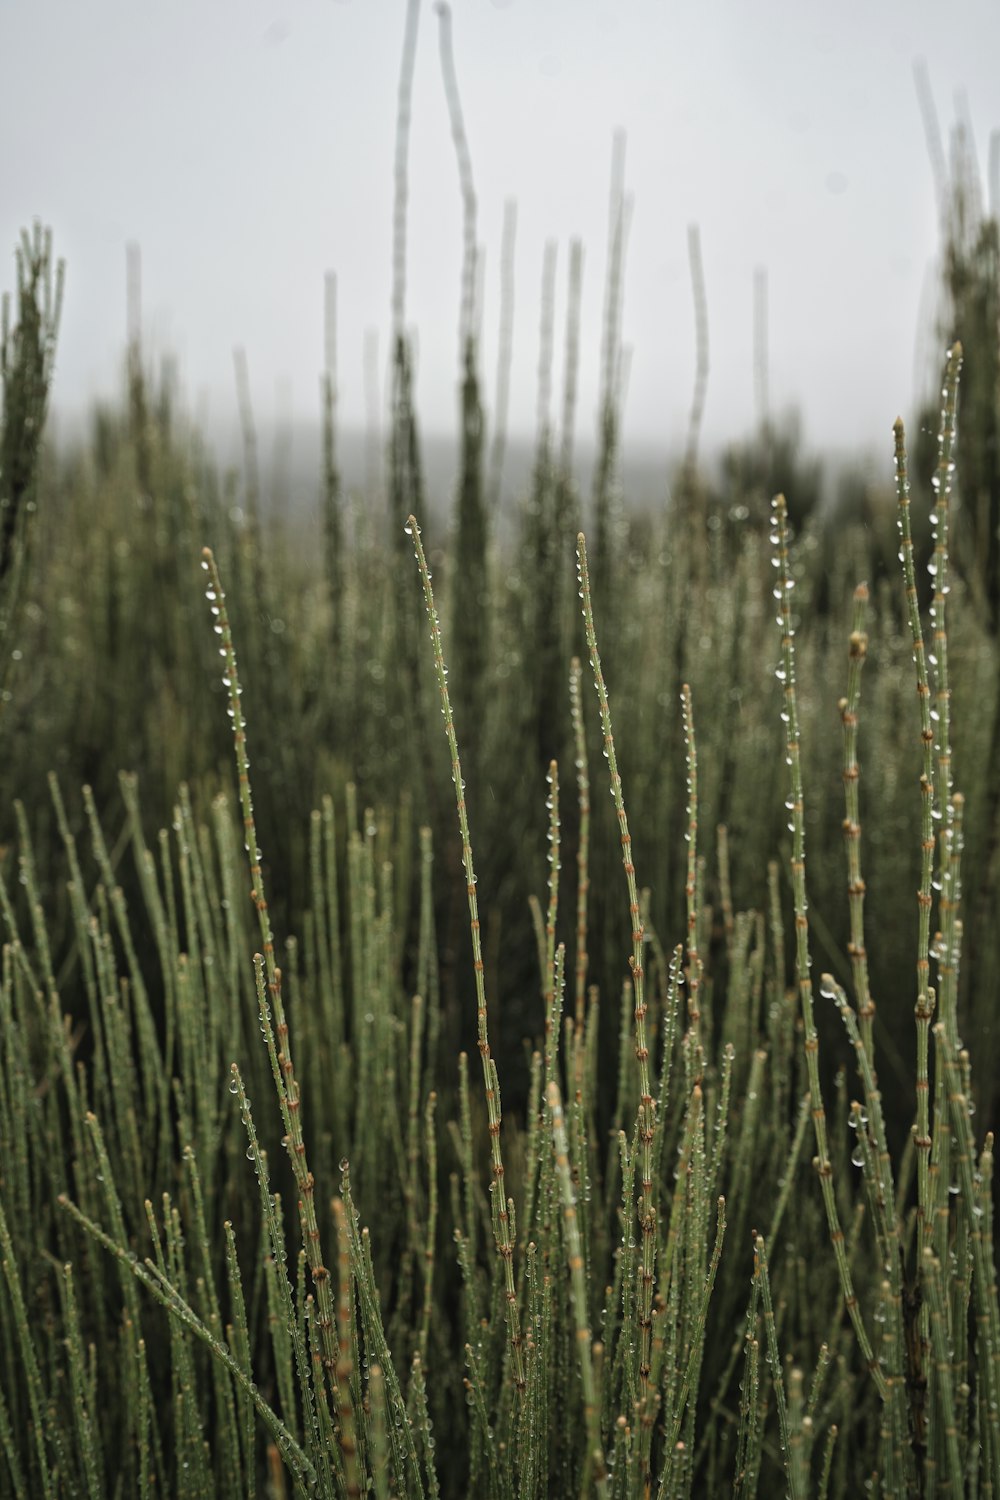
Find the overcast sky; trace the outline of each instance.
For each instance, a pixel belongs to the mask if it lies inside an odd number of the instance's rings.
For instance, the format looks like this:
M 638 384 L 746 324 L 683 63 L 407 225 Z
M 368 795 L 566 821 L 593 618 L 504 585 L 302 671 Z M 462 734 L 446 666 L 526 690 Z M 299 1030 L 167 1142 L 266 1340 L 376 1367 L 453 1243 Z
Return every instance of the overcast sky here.
M 950 130 L 961 90 L 985 175 L 990 132 L 1000 125 L 1000 7 L 995 0 L 840 0 L 835 4 L 637 0 L 455 0 L 454 50 L 479 205 L 478 239 L 485 246 L 484 361 L 489 406 L 495 386 L 501 224 L 505 198 L 518 200 L 512 429 L 533 428 L 541 266 L 546 238 L 558 241 L 560 318 L 571 236 L 585 242 L 580 433 L 595 428 L 612 134 L 627 131 L 627 188 L 634 197 L 624 310 L 624 341 L 632 350 L 626 437 L 675 448 L 685 432 L 694 372 L 694 324 L 687 253 L 688 225 L 701 228 L 712 353 L 704 436 L 711 446 L 745 431 L 753 419 L 753 286 L 756 267 L 768 271 L 770 403 L 800 405 L 810 441 L 820 446 L 886 445 L 893 417 L 912 410 L 919 348 L 925 358 L 939 223 L 913 68 L 924 57 L 944 131 Z M 144 324 L 152 349 L 177 353 L 186 402 L 220 421 L 234 414 L 232 348 L 245 346 L 261 422 L 284 404 L 305 417 L 315 412 L 323 356 L 322 277 L 331 268 L 339 280 L 339 381 L 343 422 L 362 424 L 364 331 L 377 328 L 383 362 L 389 344 L 394 121 L 405 3 L 392 0 L 0 0 L 0 140 L 0 252 L 8 258 L 20 227 L 37 215 L 52 226 L 69 271 L 54 402 L 69 411 L 115 389 L 125 333 L 125 244 L 142 246 Z M 462 212 L 438 56 L 438 19 L 426 0 L 421 10 L 413 99 L 407 320 L 419 333 L 418 406 L 427 429 L 454 428 Z

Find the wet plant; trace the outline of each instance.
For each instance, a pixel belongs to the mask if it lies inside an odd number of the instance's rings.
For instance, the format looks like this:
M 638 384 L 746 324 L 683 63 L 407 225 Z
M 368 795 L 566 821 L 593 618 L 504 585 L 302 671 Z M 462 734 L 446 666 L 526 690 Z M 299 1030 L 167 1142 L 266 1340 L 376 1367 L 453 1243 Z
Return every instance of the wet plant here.
M 66 918 L 39 872 L 37 820 L 18 810 L 16 880 L 3 872 L 0 1076 L 3 1367 L 0 1388 L 0 1452 L 9 1493 L 350 1494 L 633 1495 L 849 1493 L 872 1478 L 884 1494 L 993 1493 L 1000 1482 L 1000 1333 L 993 1240 L 992 1134 L 974 1135 L 972 1061 L 961 1040 L 963 757 L 954 729 L 948 521 L 961 354 L 953 349 L 943 381 L 930 637 L 917 602 L 904 427 L 895 437 L 902 576 L 915 678 L 912 862 L 919 867 L 909 1145 L 894 1133 L 902 1090 L 879 1076 L 904 1062 L 880 1037 L 862 831 L 865 707 L 860 674 L 872 651 L 867 590 L 855 590 L 840 703 L 846 854 L 839 876 L 850 942 L 841 977 L 826 971 L 814 988 L 810 873 L 826 851 L 805 853 L 810 806 L 803 664 L 794 545 L 782 496 L 772 509 L 779 662 L 771 713 L 784 745 L 792 954 L 786 953 L 780 860 L 756 910 L 733 906 L 731 834 L 718 834 L 718 929 L 701 831 L 713 709 L 686 683 L 677 708 L 686 747 L 682 912 L 666 947 L 640 876 L 656 858 L 627 813 L 630 718 L 613 713 L 585 540 L 577 540 L 582 635 L 598 702 L 589 714 L 580 662 L 572 662 L 564 705 L 575 754 L 539 777 L 533 798 L 546 882 L 536 911 L 537 997 L 525 1104 L 500 1106 L 506 1052 L 490 1024 L 506 949 L 489 946 L 491 892 L 477 864 L 441 619 L 419 525 L 409 517 L 457 823 L 474 1028 L 483 1091 L 472 1089 L 465 1052 L 449 1063 L 443 1007 L 433 834 L 402 818 L 363 804 L 354 785 L 320 803 L 304 835 L 307 897 L 296 938 L 269 903 L 270 871 L 251 789 L 253 732 L 219 565 L 206 551 L 203 573 L 235 759 L 235 794 L 220 789 L 201 815 L 182 788 L 170 823 L 150 841 L 136 779 L 121 780 L 125 825 L 112 848 L 92 794 L 77 805 L 51 782 Z M 591 959 L 595 841 L 609 825 L 593 815 L 592 739 L 601 749 L 616 853 L 618 981 L 611 989 Z M 605 1013 L 616 1013 L 617 1051 L 606 1047 Z M 409 869 L 420 895 L 409 919 Z

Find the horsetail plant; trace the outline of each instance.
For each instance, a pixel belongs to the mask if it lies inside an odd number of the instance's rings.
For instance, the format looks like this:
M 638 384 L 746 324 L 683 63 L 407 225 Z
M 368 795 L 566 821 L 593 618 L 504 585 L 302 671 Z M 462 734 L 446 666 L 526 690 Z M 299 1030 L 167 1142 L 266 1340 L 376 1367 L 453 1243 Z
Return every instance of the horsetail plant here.
M 831 1242 L 834 1250 L 844 1299 L 865 1363 L 883 1400 L 888 1396 L 887 1380 L 876 1360 L 859 1305 L 848 1260 L 832 1181 L 833 1169 L 827 1142 L 826 1116 L 821 1093 L 818 1062 L 819 1043 L 814 1018 L 808 926 L 805 866 L 805 826 L 798 701 L 795 674 L 795 650 L 791 603 L 794 581 L 790 573 L 787 506 L 783 495 L 778 495 L 772 503 L 773 523 L 771 538 L 778 564 L 777 598 L 782 657 L 778 672 L 785 703 L 781 718 L 786 727 L 785 761 L 790 773 L 790 805 L 792 837 L 791 870 L 794 902 L 796 970 L 817 1153 L 814 1163 L 821 1185 Z
M 577 547 L 585 640 L 599 706 L 586 723 L 578 659 L 572 661 L 563 535 L 578 530 L 573 472 L 581 250 L 571 247 L 561 447 L 551 431 L 555 247 L 547 249 L 534 498 L 525 508 L 518 567 L 486 566 L 472 235 L 462 278 L 464 498 L 480 507 L 449 555 L 450 588 L 440 596 L 460 629 L 451 695 L 430 573 L 415 520 L 414 541 L 435 672 L 420 672 L 413 612 L 419 595 L 401 587 L 405 518 L 422 488 L 403 288 L 406 154 L 418 5 L 408 6 L 397 137 L 391 564 L 384 558 L 372 506 L 322 575 L 256 523 L 241 527 L 139 386 L 138 343 L 131 352 L 132 419 L 99 423 L 82 480 L 71 463 L 58 534 L 44 537 L 38 618 L 25 611 L 25 638 L 41 644 L 25 701 L 1 725 L 11 814 L 0 846 L 0 1496 L 1000 1496 L 1000 1310 L 996 1288 L 992 1133 L 977 1146 L 962 1025 L 988 1025 L 979 950 L 961 971 L 964 884 L 982 883 L 991 831 L 982 822 L 993 768 L 979 723 L 960 747 L 969 800 L 957 788 L 951 734 L 995 679 L 995 643 L 951 563 L 960 350 L 955 346 L 941 388 L 930 589 L 916 587 L 921 525 L 911 519 L 904 432 L 896 425 L 896 473 L 907 631 L 880 587 L 855 591 L 840 736 L 843 820 L 819 801 L 808 806 L 816 846 L 842 820 L 843 862 L 811 858 L 806 888 L 804 789 L 837 766 L 821 696 L 838 631 L 824 627 L 849 593 L 855 559 L 874 557 L 860 528 L 844 525 L 837 546 L 813 549 L 828 520 L 808 521 L 794 619 L 790 538 L 783 500 L 773 513 L 786 768 L 771 765 L 774 732 L 762 689 L 771 578 L 753 495 L 740 521 L 709 494 L 709 526 L 689 504 L 696 489 L 696 421 L 679 504 L 643 519 L 620 508 L 621 271 L 628 214 L 616 146 L 593 576 L 582 536 Z M 239 796 L 219 792 L 218 746 L 188 667 L 203 621 L 191 554 L 183 549 L 204 528 L 266 596 L 252 599 L 241 663 L 263 695 L 268 773 L 252 793 L 231 623 L 212 552 L 204 555 L 227 702 Z M 893 1024 L 909 876 L 904 828 L 916 824 L 919 852 L 914 1081 Z M 457 1027 L 460 926 L 467 911 L 484 1100 L 469 1088 L 468 1058 L 441 1074 L 440 1047 Z M 433 863 L 455 852 L 453 817 L 424 752 L 436 700 L 445 720 L 465 901 L 442 897 Z M 919 808 L 908 805 L 900 653 L 914 655 L 919 707 Z M 467 756 L 485 796 L 474 865 L 456 723 L 476 736 Z M 794 958 L 789 967 L 779 864 L 766 858 L 786 798 Z M 628 818 L 604 668 L 626 666 L 616 703 L 628 730 Z M 43 755 L 60 753 L 63 783 L 86 759 L 87 788 L 75 803 L 53 781 L 46 805 Z M 592 803 L 587 738 L 600 736 L 613 802 Z M 523 1069 L 505 1061 L 505 1119 L 493 1046 L 503 1032 L 524 1037 Z M 615 918 L 619 858 L 626 878 L 630 942 Z M 878 825 L 864 864 L 883 877 L 866 899 L 860 829 Z M 708 872 L 697 826 L 715 826 L 717 872 Z M 332 357 L 328 362 L 324 463 L 331 476 Z M 575 903 L 560 892 L 561 861 L 575 862 Z M 189 606 L 160 611 L 174 586 L 190 589 Z M 491 891 L 490 924 L 480 929 L 479 879 Z M 564 756 L 575 757 L 576 807 L 570 808 Z M 915 1127 L 897 1160 L 889 1153 L 901 1124 Z M 58 299 L 40 286 L 41 323 Z M 141 545 L 131 538 L 137 479 Z M 815 999 L 811 956 L 824 949 Z M 278 1109 L 252 1111 L 273 1087 Z
M 608 763 L 612 795 L 619 827 L 622 859 L 628 891 L 632 941 L 630 968 L 634 994 L 635 1054 L 638 1066 L 640 1103 L 636 1131 L 640 1149 L 641 1195 L 638 1208 L 642 1239 L 639 1374 L 641 1407 L 645 1409 L 652 1398 L 649 1385 L 652 1327 L 652 1304 L 655 1273 L 657 1212 L 653 1192 L 653 1145 L 656 1127 L 655 1107 L 650 1085 L 645 1024 L 646 1018 L 644 958 L 644 935 L 629 828 L 613 736 L 609 702 L 598 649 L 591 598 L 585 538 L 581 532 L 577 541 L 578 572 L 590 661 L 599 702 L 605 757 Z M 648 1446 L 642 1458 L 648 1476 Z M 648 1425 L 643 1432 L 652 1432 Z
M 10 700 L 9 680 L 13 664 L 22 657 L 18 647 L 11 648 L 24 592 L 31 532 L 36 514 L 39 458 L 53 374 L 65 279 L 65 263 L 52 258 L 52 232 L 36 221 L 30 234 L 24 229 L 15 253 L 17 271 L 16 322 L 11 326 L 11 298 L 5 292 L 0 309 L 0 647 L 0 706 Z
M 849 668 L 847 692 L 840 702 L 844 747 L 845 820 L 843 825 L 848 867 L 848 888 L 851 930 L 849 952 L 862 1036 L 868 1058 L 874 1066 L 874 1043 L 873 1030 L 875 1007 L 870 991 L 864 932 L 864 884 L 861 873 L 860 850 L 861 829 L 858 788 L 860 774 L 857 756 L 857 741 L 861 678 L 868 645 L 865 623 L 868 600 L 868 587 L 862 583 L 855 591 L 853 619 L 849 645 Z
M 687 848 L 687 877 L 685 890 L 687 907 L 688 1011 L 691 1036 L 690 1044 L 696 1079 L 700 1083 L 703 1069 L 701 1058 L 702 1054 L 700 1005 L 701 963 L 698 952 L 698 932 L 699 903 L 697 899 L 698 767 L 691 690 L 686 682 L 681 690 L 687 769 L 687 825 L 685 833 Z
M 600 1395 L 595 1377 L 595 1360 L 598 1350 L 592 1346 L 588 1316 L 585 1268 L 577 1219 L 577 1209 L 569 1165 L 569 1151 L 564 1117 L 558 1086 L 553 1080 L 548 1087 L 548 1100 L 557 1172 L 560 1184 L 576 1326 L 576 1338 L 584 1400 L 584 1412 L 588 1444 L 587 1457 L 581 1482 L 581 1494 L 588 1494 L 592 1474 L 595 1493 L 605 1500 L 608 1492 L 605 1461 L 599 1435 Z
M 917 900 L 919 917 L 916 966 L 917 992 L 915 1007 L 917 1038 L 917 1116 L 915 1142 L 917 1157 L 918 1202 L 917 1209 L 919 1261 L 930 1242 L 934 1217 L 930 1196 L 930 1156 L 933 1144 L 930 1130 L 928 1064 L 929 1039 L 936 998 L 930 986 L 929 958 L 934 846 L 934 793 L 933 732 L 926 657 L 918 604 L 910 512 L 910 494 L 904 424 L 900 417 L 894 425 L 898 525 L 901 539 L 900 558 L 903 569 L 914 662 L 916 669 L 923 765 L 920 781 L 921 803 L 921 873 Z M 926 1341 L 927 1317 L 922 1313 L 922 1336 Z
M 252 886 L 251 898 L 258 915 L 263 954 L 255 963 L 260 1024 L 266 1043 L 281 1112 L 287 1134 L 284 1142 L 292 1165 L 305 1222 L 305 1246 L 318 1303 L 317 1324 L 332 1396 L 335 1400 L 337 1351 L 329 1273 L 323 1261 L 314 1201 L 314 1179 L 308 1167 L 302 1130 L 299 1089 L 290 1053 L 288 1028 L 281 995 L 281 974 L 275 960 L 273 938 L 265 893 L 253 806 L 239 678 L 223 588 L 213 554 L 206 547 L 201 562 L 210 579 L 206 593 L 222 642 L 220 651 L 225 663 L 223 682 L 229 697 L 228 715 L 232 721 L 240 797 Z
M 488 1015 L 476 881 L 465 797 L 465 788 L 451 708 L 438 616 L 434 603 L 430 572 L 426 561 L 418 523 L 412 514 L 406 522 L 405 532 L 412 537 L 422 584 L 433 646 L 435 668 L 451 762 L 451 766 L 462 845 L 462 860 L 465 873 L 476 992 L 478 1045 L 481 1058 L 489 1120 L 493 1179 L 491 1195 L 497 1250 L 504 1268 L 506 1317 L 511 1354 L 513 1383 L 519 1394 L 524 1393 L 525 1381 L 519 1306 L 515 1287 L 513 1262 L 515 1238 L 513 1219 L 513 1199 L 507 1197 L 501 1139 L 502 1116 L 498 1072 L 489 1048 Z
M 588 960 L 587 946 L 590 822 L 591 815 L 589 774 L 580 687 L 582 671 L 579 658 L 573 657 L 570 669 L 569 686 L 579 810 L 579 830 L 577 856 L 576 958 L 575 981 L 575 1019 L 577 1030 L 582 1031 L 584 1022 Z

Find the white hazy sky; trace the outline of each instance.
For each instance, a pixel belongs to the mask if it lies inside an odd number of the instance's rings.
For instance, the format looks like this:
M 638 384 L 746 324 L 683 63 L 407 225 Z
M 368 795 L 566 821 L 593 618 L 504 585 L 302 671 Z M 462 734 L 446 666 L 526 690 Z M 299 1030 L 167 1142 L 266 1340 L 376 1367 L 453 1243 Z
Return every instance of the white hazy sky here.
M 533 428 L 540 276 L 545 239 L 559 242 L 559 319 L 571 236 L 585 241 L 580 433 L 595 430 L 611 143 L 616 127 L 627 130 L 627 189 L 634 195 L 623 334 L 632 351 L 626 437 L 676 447 L 685 432 L 694 368 L 694 329 L 687 254 L 688 224 L 701 226 L 712 356 L 703 439 L 711 446 L 745 431 L 753 419 L 752 309 L 754 268 L 768 270 L 771 406 L 799 403 L 811 443 L 884 445 L 894 416 L 912 409 L 918 348 L 931 358 L 930 319 L 938 235 L 933 183 L 912 72 L 923 56 L 946 132 L 961 90 L 984 170 L 990 132 L 1000 125 L 1000 5 L 994 0 L 837 0 L 838 4 L 633 0 L 455 0 L 453 22 L 455 56 L 480 209 L 478 238 L 485 247 L 484 366 L 491 403 L 496 357 L 501 219 L 505 197 L 519 202 L 511 429 Z M 246 347 L 259 419 L 290 403 L 297 416 L 314 414 L 323 355 L 322 275 L 332 268 L 339 280 L 339 381 L 343 422 L 364 422 L 362 355 L 365 329 L 377 328 L 383 360 L 389 344 L 394 120 L 405 2 L 397 0 L 0 0 L 0 139 L 0 254 L 35 215 L 52 225 L 69 273 L 54 403 L 69 411 L 115 389 L 125 331 L 125 243 L 142 246 L 144 321 L 153 348 L 177 353 L 186 401 L 220 421 L 233 417 L 232 347 Z M 424 0 L 413 93 L 407 319 L 419 332 L 418 407 L 428 430 L 454 427 L 461 246 L 461 202 L 438 62 L 438 17 Z

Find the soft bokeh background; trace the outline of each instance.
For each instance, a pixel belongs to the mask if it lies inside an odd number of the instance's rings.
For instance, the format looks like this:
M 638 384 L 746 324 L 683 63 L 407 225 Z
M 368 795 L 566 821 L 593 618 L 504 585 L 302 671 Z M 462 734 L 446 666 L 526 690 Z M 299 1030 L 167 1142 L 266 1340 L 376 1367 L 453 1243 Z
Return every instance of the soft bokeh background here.
M 627 268 L 623 339 L 633 349 L 625 443 L 677 450 L 686 423 L 694 365 L 694 326 L 687 254 L 688 224 L 700 225 L 708 294 L 712 362 L 704 438 L 710 449 L 746 431 L 754 419 L 753 288 L 756 269 L 768 272 L 770 404 L 802 408 L 807 442 L 829 451 L 884 445 L 891 420 L 923 394 L 941 362 L 934 326 L 937 205 L 913 65 L 923 57 L 944 135 L 963 113 L 976 138 L 988 193 L 989 134 L 999 123 L 1000 10 L 993 0 L 792 6 L 772 0 L 699 6 L 666 5 L 650 0 L 460 0 L 453 9 L 455 55 L 479 201 L 479 240 L 485 246 L 484 361 L 487 403 L 492 400 L 496 355 L 501 221 L 505 197 L 519 202 L 512 432 L 532 430 L 543 242 L 558 240 L 562 311 L 570 236 L 585 241 L 581 429 L 594 430 L 612 132 L 627 131 L 627 185 L 635 200 Z M 148 348 L 176 352 L 187 400 L 213 424 L 233 419 L 232 348 L 246 347 L 259 420 L 314 417 L 323 351 L 322 274 L 338 273 L 341 418 L 346 429 L 364 424 L 364 332 L 378 330 L 383 387 L 389 323 L 394 116 L 405 8 L 401 0 L 217 0 L 138 6 L 124 0 L 56 4 L 3 0 L 0 19 L 6 81 L 0 96 L 0 246 L 13 247 L 19 227 L 36 215 L 52 225 L 70 271 L 54 403 L 64 416 L 116 386 L 125 326 L 125 243 L 141 245 Z M 434 7 L 422 6 L 413 103 L 407 320 L 419 331 L 418 403 L 425 431 L 454 429 L 461 223 L 457 173 L 444 102 Z

